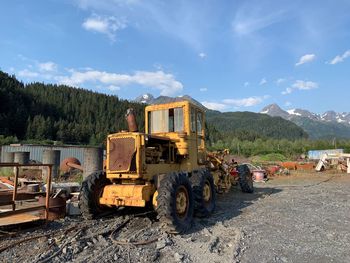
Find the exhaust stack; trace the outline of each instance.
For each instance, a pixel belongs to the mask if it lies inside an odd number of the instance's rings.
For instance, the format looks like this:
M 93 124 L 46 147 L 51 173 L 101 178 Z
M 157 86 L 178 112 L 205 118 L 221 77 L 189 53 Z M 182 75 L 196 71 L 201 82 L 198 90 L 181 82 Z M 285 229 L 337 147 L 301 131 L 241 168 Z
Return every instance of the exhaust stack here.
M 128 128 L 129 132 L 138 132 L 138 125 L 137 125 L 135 113 L 133 108 L 129 108 L 125 116 L 126 119 L 128 124 Z

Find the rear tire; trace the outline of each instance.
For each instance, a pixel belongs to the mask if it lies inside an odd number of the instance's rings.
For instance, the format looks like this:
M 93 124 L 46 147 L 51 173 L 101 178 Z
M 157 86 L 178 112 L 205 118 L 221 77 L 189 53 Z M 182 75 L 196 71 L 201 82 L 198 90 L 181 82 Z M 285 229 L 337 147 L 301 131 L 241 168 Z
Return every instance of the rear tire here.
M 191 178 L 191 182 L 193 186 L 194 199 L 195 203 L 195 215 L 199 217 L 207 217 L 215 210 L 216 206 L 216 192 L 213 177 L 207 169 L 203 169 L 196 173 L 192 174 Z
M 170 233 L 177 233 L 177 234 L 186 232 L 192 226 L 194 207 L 194 203 L 192 187 L 190 182 L 185 173 L 174 173 L 176 172 L 167 174 L 161 181 L 158 189 L 157 204 L 156 211 L 158 214 L 158 218 L 163 225 L 166 231 Z
M 242 192 L 248 193 L 252 193 L 254 192 L 253 179 L 253 178 L 248 166 L 246 165 L 239 165 L 237 168 L 237 169 L 239 176 L 239 182 Z
M 79 197 L 79 207 L 83 218 L 88 219 L 92 219 L 110 208 L 106 206 L 100 205 L 99 200 L 102 194 L 104 186 L 110 183 L 106 176 L 105 172 L 101 171 L 97 171 L 88 176 L 82 183 L 81 189 Z

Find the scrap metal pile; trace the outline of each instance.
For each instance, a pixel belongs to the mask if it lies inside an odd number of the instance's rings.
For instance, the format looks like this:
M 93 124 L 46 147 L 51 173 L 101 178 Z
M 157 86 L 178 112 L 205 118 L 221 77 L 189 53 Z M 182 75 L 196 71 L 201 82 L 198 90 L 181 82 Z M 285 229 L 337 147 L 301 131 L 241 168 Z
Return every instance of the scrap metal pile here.
M 316 167 L 316 171 L 322 171 L 331 169 L 335 169 L 342 172 L 346 172 L 350 175 L 350 154 L 342 153 L 329 154 L 325 153 L 326 154 L 323 154 Z

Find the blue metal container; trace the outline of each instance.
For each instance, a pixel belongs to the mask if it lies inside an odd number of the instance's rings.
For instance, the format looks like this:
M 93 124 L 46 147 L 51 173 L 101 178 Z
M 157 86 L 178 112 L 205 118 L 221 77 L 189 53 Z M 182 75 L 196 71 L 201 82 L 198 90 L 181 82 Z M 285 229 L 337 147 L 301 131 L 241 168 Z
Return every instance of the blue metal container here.
M 308 153 L 308 158 L 311 160 L 317 160 L 321 159 L 321 157 L 325 154 L 337 154 L 342 153 L 345 151 L 342 149 L 328 149 L 326 150 L 310 150 Z

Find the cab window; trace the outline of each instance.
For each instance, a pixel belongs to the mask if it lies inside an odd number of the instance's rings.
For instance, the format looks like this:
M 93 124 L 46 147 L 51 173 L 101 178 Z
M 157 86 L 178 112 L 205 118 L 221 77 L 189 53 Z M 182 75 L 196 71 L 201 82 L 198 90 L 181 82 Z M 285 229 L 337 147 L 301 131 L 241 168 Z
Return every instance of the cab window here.
M 191 132 L 196 132 L 196 121 L 195 110 L 192 106 L 191 111 L 191 117 L 190 115 L 191 119 Z
M 197 134 L 199 135 L 203 135 L 203 113 L 199 111 L 197 111 Z
M 149 132 L 151 133 L 174 132 L 179 132 L 183 131 L 184 127 L 183 120 L 183 108 L 171 108 L 173 109 L 158 110 L 152 111 L 148 113 L 149 125 Z

